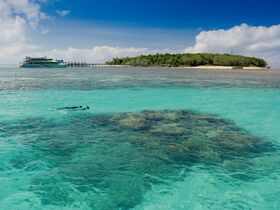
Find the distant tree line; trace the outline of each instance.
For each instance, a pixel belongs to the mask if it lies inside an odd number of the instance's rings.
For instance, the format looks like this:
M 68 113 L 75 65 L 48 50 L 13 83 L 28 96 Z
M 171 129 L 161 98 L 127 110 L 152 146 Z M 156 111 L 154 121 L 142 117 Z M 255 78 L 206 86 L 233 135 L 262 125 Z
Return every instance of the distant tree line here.
M 113 65 L 121 65 L 144 66 L 165 66 L 169 67 L 190 66 L 202 66 L 206 65 L 221 66 L 227 66 L 250 67 L 266 67 L 267 65 L 265 60 L 253 57 L 248 57 L 239 55 L 219 54 L 200 53 L 194 54 L 187 53 L 185 54 L 163 54 L 147 55 L 143 55 L 135 57 L 114 58 L 110 61 L 107 61 L 106 64 Z

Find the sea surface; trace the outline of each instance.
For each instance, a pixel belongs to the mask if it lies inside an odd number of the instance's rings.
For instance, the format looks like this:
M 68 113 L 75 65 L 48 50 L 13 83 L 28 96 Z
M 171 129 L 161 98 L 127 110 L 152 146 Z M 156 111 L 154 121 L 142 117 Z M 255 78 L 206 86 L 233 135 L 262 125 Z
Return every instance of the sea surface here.
M 194 70 L 171 68 L 117 68 L 98 67 L 92 68 L 40 69 L 0 68 L 0 210 L 74 209 L 121 210 L 133 209 L 137 210 L 238 209 L 280 210 L 280 71 L 256 71 Z M 90 109 L 58 109 L 72 106 L 89 106 Z

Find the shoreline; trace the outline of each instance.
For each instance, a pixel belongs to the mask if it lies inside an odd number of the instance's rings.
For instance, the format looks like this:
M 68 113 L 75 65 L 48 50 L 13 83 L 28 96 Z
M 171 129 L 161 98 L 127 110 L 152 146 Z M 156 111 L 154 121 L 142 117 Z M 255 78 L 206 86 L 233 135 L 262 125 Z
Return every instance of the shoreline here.
M 177 66 L 179 67 L 171 66 L 142 66 L 124 65 L 117 65 L 101 64 L 97 64 L 99 65 L 95 65 L 95 67 L 133 67 L 138 68 L 136 67 L 145 68 L 166 68 L 183 69 L 193 69 L 218 70 L 256 70 L 260 71 L 258 70 L 264 71 L 273 70 L 275 70 L 270 68 L 264 67 L 245 67 L 227 66 Z
M 218 70 L 218 69 L 225 70 L 270 70 L 269 68 L 261 67 L 244 67 L 228 66 L 197 66 L 195 67 L 185 67 L 183 68 L 198 69 L 208 69 L 213 70 L 211 69 Z

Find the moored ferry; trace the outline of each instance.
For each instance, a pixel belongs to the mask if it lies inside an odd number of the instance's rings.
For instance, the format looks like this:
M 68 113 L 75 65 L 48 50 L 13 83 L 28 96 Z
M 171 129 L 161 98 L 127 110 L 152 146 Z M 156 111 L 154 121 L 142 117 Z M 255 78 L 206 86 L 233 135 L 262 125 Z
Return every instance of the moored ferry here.
M 64 60 L 56 60 L 51 58 L 43 57 L 26 57 L 24 61 L 20 66 L 22 68 L 65 68 L 67 65 L 62 61 Z

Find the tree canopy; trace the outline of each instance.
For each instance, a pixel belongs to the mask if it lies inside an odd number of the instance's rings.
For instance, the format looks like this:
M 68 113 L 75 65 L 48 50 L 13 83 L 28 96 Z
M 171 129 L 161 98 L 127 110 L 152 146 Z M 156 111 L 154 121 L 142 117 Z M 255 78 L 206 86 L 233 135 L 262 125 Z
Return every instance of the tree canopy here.
M 147 55 L 143 55 L 135 57 L 114 58 L 110 61 L 107 61 L 106 64 L 113 65 L 121 65 L 144 66 L 165 66 L 169 67 L 190 66 L 203 66 L 207 65 L 220 66 L 227 66 L 250 67 L 266 67 L 267 65 L 266 61 L 262 59 L 253 57 L 248 57 L 239 55 L 219 54 L 199 53 L 195 54 L 188 53 L 184 54 L 163 54 Z

